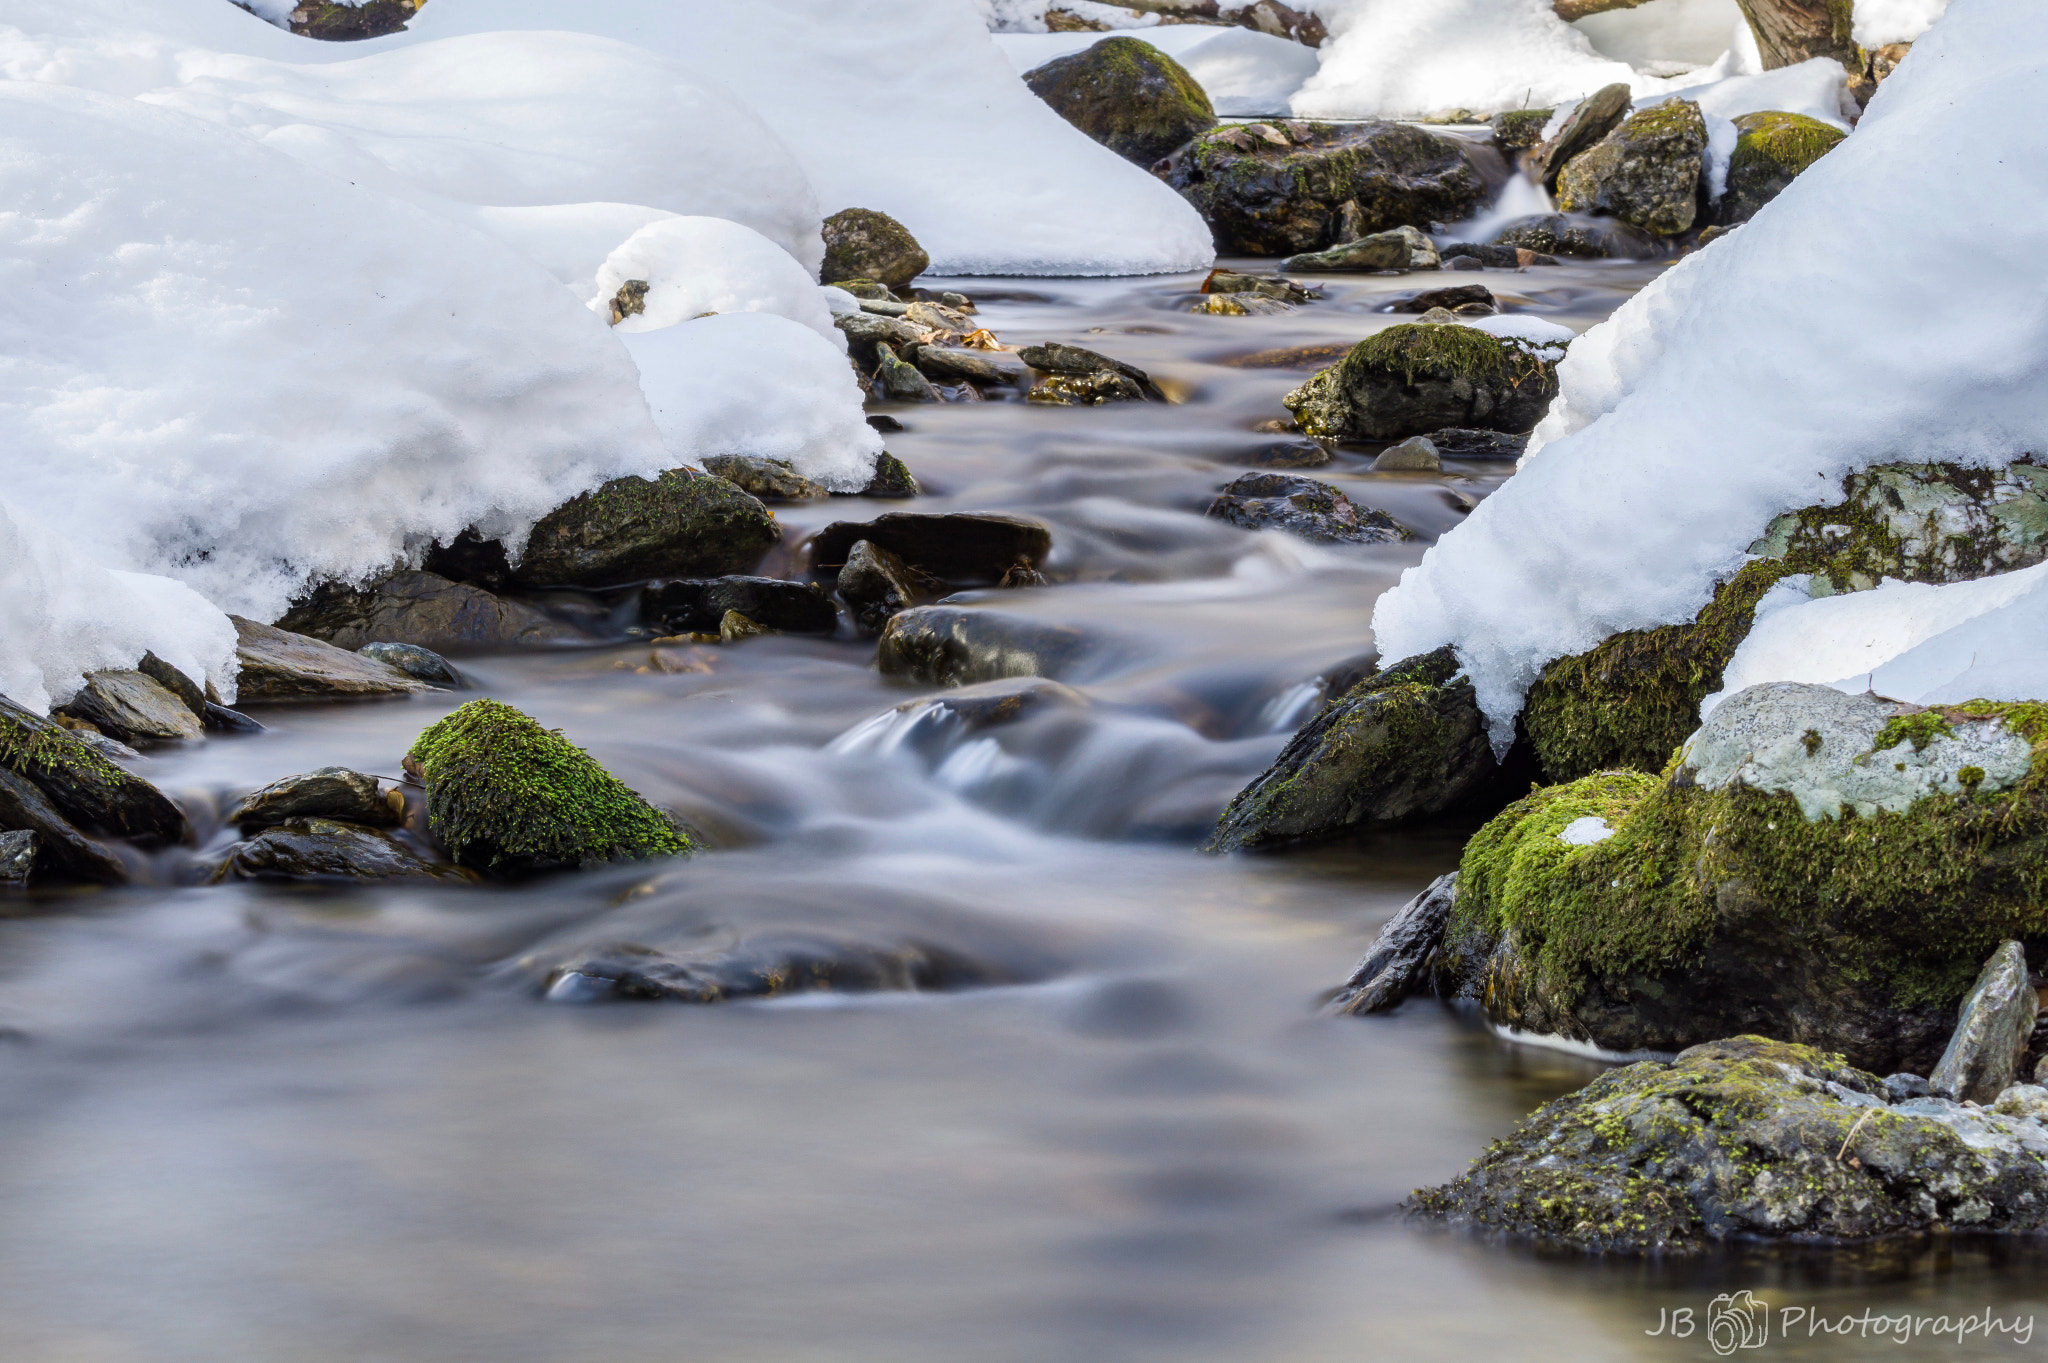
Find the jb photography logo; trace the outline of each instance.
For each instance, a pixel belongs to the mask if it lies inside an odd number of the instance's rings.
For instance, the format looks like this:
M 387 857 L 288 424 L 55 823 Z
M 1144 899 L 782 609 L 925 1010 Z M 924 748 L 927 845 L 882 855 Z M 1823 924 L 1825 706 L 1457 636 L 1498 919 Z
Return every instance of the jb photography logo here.
M 1647 1337 L 1690 1341 L 1702 1331 L 1715 1356 L 1728 1357 L 1744 1350 L 1762 1348 L 1775 1337 L 1781 1340 L 1835 1336 L 1889 1342 L 1903 1346 L 1926 1340 L 2006 1339 L 2023 1346 L 2031 1342 L 2035 1321 L 2032 1315 L 2016 1314 L 2008 1319 L 1989 1308 L 1967 1314 L 1882 1313 L 1870 1309 L 1833 1315 L 1807 1306 L 1785 1305 L 1774 1310 L 1746 1289 L 1713 1297 L 1702 1315 L 1692 1307 L 1660 1308 L 1657 1328 L 1643 1331 Z
M 1741 1349 L 1762 1347 L 1769 1338 L 1770 1320 L 1769 1307 L 1755 1300 L 1748 1290 L 1714 1297 L 1707 1309 L 1707 1334 L 1709 1343 L 1716 1355 L 1727 1356 Z

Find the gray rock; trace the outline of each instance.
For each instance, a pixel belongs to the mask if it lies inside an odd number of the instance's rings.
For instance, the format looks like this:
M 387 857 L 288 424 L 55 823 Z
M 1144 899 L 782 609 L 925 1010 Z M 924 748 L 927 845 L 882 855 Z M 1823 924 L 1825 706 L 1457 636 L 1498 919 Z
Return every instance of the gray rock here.
M 1017 355 L 1009 352 L 924 344 L 916 347 L 914 363 L 927 375 L 946 381 L 964 381 L 994 386 L 1019 384 L 1028 377 L 1025 364 Z
M 876 381 L 883 396 L 890 400 L 909 402 L 935 402 L 940 400 L 931 383 L 917 368 L 901 359 L 891 345 L 885 343 L 876 345 L 877 364 Z
M 1912 1099 L 1931 1096 L 1932 1090 L 1927 1080 L 1921 1076 L 1904 1072 L 1885 1076 L 1882 1082 L 1885 1095 L 1894 1103 Z
M 1440 472 L 1442 467 L 1441 455 L 1433 442 L 1428 436 L 1415 436 L 1385 450 L 1376 458 L 1372 468 L 1374 472 Z
M 1243 455 L 1240 462 L 1254 467 L 1276 470 L 1286 470 L 1323 467 L 1333 462 L 1333 456 L 1327 446 L 1316 440 L 1296 440 L 1264 446 Z
M 642 594 L 642 619 L 666 633 L 716 632 L 727 613 L 735 611 L 769 630 L 808 633 L 831 633 L 838 627 L 838 614 L 830 599 L 814 585 L 763 577 L 733 576 L 720 578 L 670 580 L 650 584 Z
M 1415 990 L 1426 985 L 1456 897 L 1457 872 L 1438 877 L 1384 925 L 1364 958 L 1329 1004 L 1329 1011 L 1343 1015 L 1365 1015 L 1390 1010 Z
M 1283 473 L 1261 472 L 1244 474 L 1223 488 L 1205 514 L 1248 529 L 1279 529 L 1314 541 L 1330 543 L 1376 543 L 1404 541 L 1413 535 L 1381 510 L 1356 506 L 1342 491 L 1327 483 Z
M 206 707 L 205 724 L 209 731 L 221 733 L 252 734 L 266 732 L 266 726 L 237 710 L 210 702 Z
M 1116 373 L 1132 381 L 1148 396 L 1157 396 L 1157 389 L 1146 372 L 1134 366 L 1082 347 L 1056 342 L 1048 342 L 1023 348 L 1018 357 L 1027 366 L 1048 373 L 1089 379 L 1105 371 Z
M 922 606 L 900 612 L 889 620 L 878 644 L 877 663 L 882 675 L 902 677 L 929 685 L 962 686 L 1005 678 L 1070 676 L 1098 653 L 1098 642 L 1078 629 L 1005 613 L 960 607 Z
M 993 513 L 889 513 L 865 522 L 836 522 L 822 529 L 806 543 L 810 572 L 820 576 L 833 575 L 848 561 L 854 543 L 864 539 L 899 556 L 910 567 L 953 586 L 994 585 L 1019 568 L 1037 571 L 1052 548 L 1051 530 L 1039 520 Z
M 1432 289 L 1398 300 L 1390 308 L 1396 313 L 1426 313 L 1437 308 L 1448 309 L 1463 315 L 1491 315 L 1501 311 L 1495 296 L 1485 285 L 1469 284 Z
M 1518 248 L 1547 257 L 1562 256 L 1595 259 L 1647 260 L 1655 258 L 1665 250 L 1651 234 L 1618 219 L 1574 219 L 1561 213 L 1532 215 L 1512 221 L 1496 233 L 1495 247 Z M 1523 263 L 1556 263 L 1554 259 L 1541 262 L 1518 262 Z
M 706 471 L 729 481 L 751 495 L 764 501 L 799 501 L 823 499 L 830 495 L 828 489 L 802 475 L 787 461 L 762 457 L 739 455 L 707 456 L 702 462 Z
M 1997 1115 L 2048 1123 L 2048 1088 L 2037 1084 L 2015 1084 L 2005 1089 L 1991 1106 L 1991 1111 Z
M 378 827 L 397 824 L 403 817 L 404 800 L 397 790 L 383 791 L 377 777 L 338 767 L 324 767 L 310 773 L 283 778 L 245 796 L 225 819 L 247 834 L 302 818 L 319 817 Z
M 136 669 L 176 696 L 202 723 L 206 720 L 208 702 L 205 690 L 188 676 L 150 651 L 145 654 Z
M 359 588 L 325 584 L 275 622 L 278 628 L 357 652 L 370 643 L 406 644 L 425 650 L 493 649 L 588 642 L 584 633 L 532 606 L 431 572 L 402 570 Z
M 31 879 L 38 854 L 40 841 L 36 832 L 28 829 L 0 832 L 0 890 L 23 888 Z
M 119 767 L 59 725 L 0 696 L 0 767 L 24 778 L 68 820 L 86 831 L 151 847 L 182 842 L 188 830 L 184 813 L 150 783 Z
M 1406 323 L 1386 329 L 1357 344 L 1337 365 L 1319 372 L 1282 399 L 1303 432 L 1313 437 L 1342 440 L 1399 440 L 1453 426 L 1518 433 L 1532 430 L 1558 393 L 1557 350 L 1499 337 L 1467 326 Z
M 662 951 L 630 942 L 577 953 L 549 970 L 541 987 L 548 1002 L 663 1001 L 703 1004 L 806 993 L 936 992 L 1009 983 L 1011 975 L 999 967 L 921 940 L 869 940 L 831 931 L 766 931 L 706 948 Z
M 462 689 L 465 683 L 456 668 L 440 655 L 426 648 L 406 643 L 380 641 L 363 645 L 356 650 L 358 654 L 389 666 L 431 686 L 444 689 Z
M 84 685 L 60 710 L 68 716 L 92 724 L 104 734 L 124 743 L 190 741 L 203 738 L 202 720 L 179 697 L 139 670 L 110 669 L 87 674 Z
M 888 499 L 906 499 L 918 496 L 921 490 L 916 480 L 902 460 L 884 450 L 877 458 L 874 475 L 858 495 L 864 497 Z M 901 430 L 900 422 L 894 428 Z
M 1533 170 L 1546 189 L 1555 190 L 1560 173 L 1571 160 L 1603 139 L 1627 118 L 1632 104 L 1632 96 L 1628 84 L 1616 83 L 1603 88 L 1583 100 L 1566 119 L 1556 135 L 1536 149 Z
M 1558 205 L 1567 212 L 1601 214 L 1616 217 L 1653 234 L 1672 237 L 1692 227 L 1698 208 L 1707 141 L 1706 124 L 1698 106 L 1686 100 L 1670 100 L 1630 117 L 1599 143 L 1567 164 L 1557 181 Z
M 822 283 L 835 284 L 850 280 L 872 280 L 896 290 L 904 287 L 929 267 L 929 256 L 903 225 L 882 212 L 851 207 L 831 215 L 822 226 L 826 251 L 821 273 Z
M 1023 76 L 1029 88 L 1078 130 L 1125 158 L 1145 168 L 1166 157 L 1197 135 L 1216 126 L 1215 111 L 1204 89 L 1180 64 L 1150 44 L 1133 37 L 1121 36 L 1102 40 L 1081 51 L 1045 63 Z
M 1993 954 L 1962 1004 L 1955 1033 L 1928 1082 L 1937 1096 L 1990 1104 L 2013 1085 L 2038 1015 L 2038 995 L 2032 984 L 2022 943 L 2008 940 Z
M 238 689 L 241 704 L 394 697 L 428 691 L 430 687 L 391 666 L 315 639 L 231 615 L 238 634 L 237 659 L 240 666 Z
M 1462 459 L 1518 459 L 1525 453 L 1528 441 L 1527 435 L 1511 435 L 1499 432 L 1455 427 L 1430 432 L 1427 436 L 1442 457 Z
M 108 848 L 83 833 L 63 815 L 34 782 L 0 766 L 0 829 L 31 832 L 35 835 L 37 866 L 50 866 L 78 879 L 103 884 L 122 884 L 130 878 L 125 864 Z
M 1440 256 L 1429 238 L 1413 227 L 1403 226 L 1365 236 L 1316 252 L 1294 255 L 1283 261 L 1281 268 L 1298 272 L 1334 272 L 1400 270 L 1434 270 L 1440 267 Z
M 851 612 L 858 628 L 865 634 L 879 634 L 891 617 L 914 604 L 917 594 L 911 571 L 899 556 L 862 538 L 854 543 L 837 575 L 836 590 Z
M 848 338 L 850 353 L 857 362 L 872 368 L 878 356 L 877 346 L 885 345 L 900 350 L 921 344 L 931 335 L 930 331 L 898 317 L 883 316 L 863 312 L 834 314 L 834 325 Z
M 431 881 L 467 883 L 476 880 L 474 874 L 451 865 L 429 861 L 392 834 L 346 822 L 322 818 L 306 818 L 271 828 L 236 846 L 215 875 L 216 882 L 232 878 L 313 881 Z

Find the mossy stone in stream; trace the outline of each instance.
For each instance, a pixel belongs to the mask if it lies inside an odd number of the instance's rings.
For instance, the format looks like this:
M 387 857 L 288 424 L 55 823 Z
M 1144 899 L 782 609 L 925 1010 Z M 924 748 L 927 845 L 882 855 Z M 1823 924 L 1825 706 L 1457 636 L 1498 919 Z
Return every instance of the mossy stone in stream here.
M 820 280 L 829 286 L 844 280 L 876 282 L 888 289 L 903 289 L 930 266 L 929 256 L 905 226 L 885 213 L 861 208 L 848 208 L 832 215 L 822 226 L 826 250 Z
M 1338 365 L 1317 374 L 1282 400 L 1303 432 L 1317 439 L 1398 440 L 1450 427 L 1518 433 L 1533 429 L 1557 394 L 1556 351 L 1460 325 L 1411 323 L 1388 328 L 1355 345 Z
M 516 573 L 521 581 L 536 586 L 610 587 L 660 577 L 714 577 L 750 572 L 780 537 L 780 526 L 764 504 L 721 477 L 675 468 L 651 480 L 633 477 L 618 478 L 555 509 L 535 524 Z
M 0 766 L 31 783 L 69 820 L 87 830 L 149 846 L 179 842 L 188 828 L 183 812 L 153 785 L 119 767 L 55 723 L 0 696 Z
M 1133 37 L 1112 37 L 1038 67 L 1024 75 L 1025 84 L 1069 123 L 1126 159 L 1148 167 L 1217 123 L 1214 109 L 1205 90 L 1180 64 L 1150 44 Z
M 421 734 L 405 760 L 426 784 L 430 826 L 459 864 L 496 873 L 513 873 L 653 857 L 689 855 L 692 841 L 670 820 L 559 733 L 545 729 L 517 709 L 488 699 L 467 703 Z
M 1693 225 L 1700 200 L 1699 189 L 1707 144 L 1707 130 L 1699 105 L 1676 98 L 1633 115 L 1591 148 L 1568 162 L 1557 180 L 1558 204 L 1565 212 L 1610 215 L 1661 237 L 1683 233 Z
M 1744 114 L 1734 120 L 1739 136 L 1729 164 L 1726 191 L 1718 206 L 1717 221 L 1724 226 L 1744 222 L 1846 136 L 1840 129 L 1804 115 L 1772 111 Z

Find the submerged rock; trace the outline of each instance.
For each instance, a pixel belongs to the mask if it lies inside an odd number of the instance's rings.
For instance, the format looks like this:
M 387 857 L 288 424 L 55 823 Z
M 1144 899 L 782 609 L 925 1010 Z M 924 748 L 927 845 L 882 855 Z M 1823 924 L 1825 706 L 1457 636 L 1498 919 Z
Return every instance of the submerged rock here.
M 835 522 L 816 533 L 806 545 L 810 570 L 820 576 L 834 574 L 847 563 L 854 544 L 863 539 L 900 557 L 909 566 L 955 587 L 997 584 L 1015 569 L 1038 570 L 1052 547 L 1051 530 L 1040 521 L 995 513 L 889 513 L 867 522 Z
M 930 266 L 929 256 L 903 225 L 882 212 L 850 207 L 827 218 L 822 226 L 826 249 L 820 282 L 830 285 L 846 280 L 870 280 L 893 289 L 903 289 Z
M 1689 230 L 1696 218 L 1707 143 L 1706 124 L 1698 106 L 1688 100 L 1670 100 L 1633 115 L 1591 149 L 1571 160 L 1557 179 L 1558 205 L 1567 212 L 1610 215 L 1656 235 L 1671 236 Z
M 1147 42 L 1122 36 L 1100 41 L 1079 52 L 1047 62 L 1024 75 L 1026 85 L 1073 126 L 1126 159 L 1146 168 L 1217 124 L 1214 107 L 1200 84 L 1177 62 Z
M 1412 538 L 1412 533 L 1381 510 L 1356 506 L 1342 491 L 1324 482 L 1287 474 L 1262 472 L 1242 475 L 1223 488 L 1205 514 L 1247 529 L 1280 529 L 1313 541 L 1333 543 L 1371 543 L 1394 542 Z
M 404 800 L 397 790 L 381 790 L 378 778 L 341 767 L 323 767 L 310 773 L 283 778 L 245 796 L 225 819 L 246 834 L 301 818 L 318 817 L 377 827 L 400 823 L 404 813 Z
M 1342 1015 L 1364 1015 L 1390 1010 L 1412 992 L 1427 986 L 1457 893 L 1456 871 L 1437 878 L 1383 926 L 1365 957 L 1330 1001 L 1329 1011 Z
M 764 505 L 723 478 L 676 468 L 651 481 L 635 477 L 617 478 L 547 514 L 533 528 L 517 574 L 531 585 L 614 586 L 656 578 L 717 576 L 750 572 L 780 537 L 780 527 Z
M 139 670 L 108 669 L 87 674 L 84 685 L 60 710 L 63 714 L 90 724 L 108 737 L 127 744 L 200 740 L 204 733 L 202 721 L 181 698 Z
M 1338 365 L 1320 372 L 1282 399 L 1305 434 L 1332 439 L 1400 440 L 1450 426 L 1481 428 L 1517 433 L 1532 430 L 1558 393 L 1556 366 L 1561 350 L 1494 336 L 1467 326 L 1412 323 L 1389 327 L 1355 346 Z
M 430 861 L 390 833 L 334 819 L 311 816 L 277 825 L 234 847 L 213 878 L 218 882 L 227 878 L 354 881 L 379 880 L 474 881 L 474 874 L 450 865 Z
M 1282 262 L 1282 268 L 1294 271 L 1335 271 L 1434 270 L 1440 266 L 1440 257 L 1432 241 L 1416 228 L 1404 226 L 1366 235 L 1317 252 L 1293 255 Z
M 275 622 L 278 628 L 357 651 L 372 643 L 406 644 L 433 650 L 485 649 L 586 642 L 586 635 L 536 608 L 430 572 L 404 570 L 357 589 L 333 583 L 321 587 Z
M 1781 112 L 1761 112 L 1742 115 L 1734 120 L 1739 136 L 1729 164 L 1726 190 L 1717 207 L 1716 222 L 1725 227 L 1745 222 L 1847 135 L 1838 128 L 1803 115 Z
M 1327 446 L 1317 440 L 1296 440 L 1263 446 L 1245 453 L 1237 461 L 1257 468 L 1285 470 L 1324 467 L 1332 463 L 1334 457 Z
M 773 631 L 830 633 L 838 627 L 838 613 L 829 598 L 812 584 L 759 577 L 734 576 L 721 578 L 669 580 L 650 584 L 642 594 L 642 618 L 668 634 L 717 631 L 726 613 L 737 612 Z
M 701 460 L 705 470 L 732 483 L 748 494 L 764 501 L 801 501 L 822 499 L 830 495 L 829 490 L 801 474 L 788 461 L 762 457 L 739 455 L 713 455 Z
M 1548 257 L 1557 256 L 1597 259 L 1647 260 L 1657 257 L 1664 249 L 1646 232 L 1618 219 L 1575 219 L 1558 213 L 1532 215 L 1509 222 L 1496 236 L 1494 246 L 1516 248 Z
M 389 666 L 431 686 L 443 689 L 461 689 L 464 685 L 463 679 L 455 667 L 437 653 L 415 644 L 381 641 L 363 645 L 356 650 L 358 654 Z
M 1026 399 L 1031 402 L 1070 406 L 1098 406 L 1110 402 L 1143 400 L 1145 394 L 1138 384 L 1125 375 L 1106 369 L 1086 375 L 1054 374 L 1031 389 Z
M 664 951 L 628 943 L 577 953 L 547 972 L 542 989 L 549 1002 L 662 1001 L 703 1004 L 805 993 L 940 992 L 1009 983 L 1013 977 L 999 966 L 918 939 L 868 940 L 841 933 L 785 930 L 758 933 L 731 944 L 686 951 Z
M 151 784 L 119 767 L 60 726 L 0 696 L 0 769 L 22 778 L 61 812 L 63 818 L 88 831 L 150 847 L 182 842 L 188 830 L 184 813 Z
M 904 677 L 930 685 L 960 686 L 1006 678 L 1029 677 L 1057 678 L 1070 674 L 1097 652 L 1097 642 L 1079 630 L 1026 617 L 964 607 L 926 606 L 903 611 L 890 618 L 878 644 L 877 663 L 882 675 Z
M 1572 159 L 1594 146 L 1628 118 L 1632 102 L 1630 87 L 1624 83 L 1616 83 L 1602 88 L 1584 100 L 1568 115 L 1555 136 L 1540 145 L 1535 154 L 1533 168 L 1536 177 L 1547 190 L 1555 190 L 1560 174 Z
M 32 878 L 40 844 L 39 836 L 33 830 L 21 829 L 0 833 L 0 890 L 18 889 L 26 886 Z
M 2022 943 L 2008 940 L 1990 957 L 1959 1009 L 1957 1026 L 1945 1051 L 1928 1078 L 1932 1093 L 1953 1100 L 1992 1104 L 2014 1085 L 2034 1029 L 2040 1006 Z M 2021 1099 L 2012 1106 L 2023 1111 L 2032 1106 Z
M 835 589 L 853 615 L 857 627 L 865 634 L 879 634 L 891 617 L 914 604 L 917 594 L 911 571 L 899 556 L 864 539 L 854 543 L 837 575 Z
M 238 686 L 240 703 L 379 698 L 419 693 L 431 688 L 393 667 L 316 639 L 231 615 L 237 631 Z

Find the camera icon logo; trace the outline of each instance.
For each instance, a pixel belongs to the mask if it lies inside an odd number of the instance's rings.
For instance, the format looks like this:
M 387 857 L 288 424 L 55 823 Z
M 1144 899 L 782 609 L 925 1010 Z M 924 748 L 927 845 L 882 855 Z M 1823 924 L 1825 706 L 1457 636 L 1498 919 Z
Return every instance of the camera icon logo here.
M 1723 1294 L 1712 1299 L 1707 1309 L 1707 1327 L 1709 1344 L 1717 1356 L 1728 1356 L 1740 1349 L 1764 1347 L 1769 1335 L 1769 1307 L 1755 1299 L 1750 1291 L 1745 1290 L 1732 1294 Z

